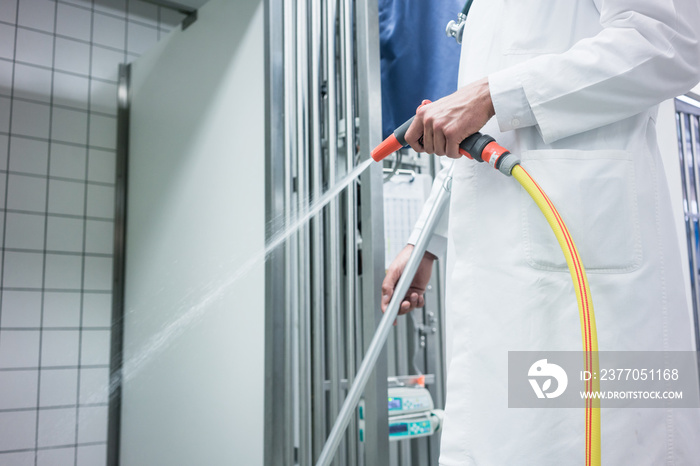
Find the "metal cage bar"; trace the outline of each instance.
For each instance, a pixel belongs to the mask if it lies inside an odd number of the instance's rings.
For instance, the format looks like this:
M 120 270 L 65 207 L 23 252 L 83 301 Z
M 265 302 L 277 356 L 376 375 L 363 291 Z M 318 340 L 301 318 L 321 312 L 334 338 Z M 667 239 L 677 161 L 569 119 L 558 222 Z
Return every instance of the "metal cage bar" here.
M 376 196 L 381 196 L 381 167 L 374 167 L 373 174 L 354 182 L 288 239 L 266 262 L 266 407 L 265 464 L 312 464 L 318 457 L 356 369 L 356 362 L 376 325 L 383 264 L 382 211 Z M 359 151 L 369 154 L 369 148 L 379 140 L 379 99 L 368 94 L 379 88 L 377 1 L 299 0 L 266 0 L 267 53 L 267 217 L 270 234 L 296 221 L 312 204 L 356 166 Z M 386 364 L 382 364 L 372 389 L 367 391 L 368 414 L 363 421 L 368 434 L 363 442 L 359 437 L 359 424 L 355 415 L 342 447 L 334 462 L 340 465 L 385 464 L 388 438 L 386 415 Z M 362 197 L 368 202 L 361 208 Z
M 696 101 L 698 105 L 676 99 L 675 104 L 678 141 L 678 150 L 681 179 L 689 265 L 693 316 L 696 350 L 700 351 L 700 323 L 698 313 L 700 305 L 700 267 L 698 260 L 700 253 L 700 221 L 698 201 L 700 194 L 700 170 L 698 157 L 700 157 L 700 101 Z

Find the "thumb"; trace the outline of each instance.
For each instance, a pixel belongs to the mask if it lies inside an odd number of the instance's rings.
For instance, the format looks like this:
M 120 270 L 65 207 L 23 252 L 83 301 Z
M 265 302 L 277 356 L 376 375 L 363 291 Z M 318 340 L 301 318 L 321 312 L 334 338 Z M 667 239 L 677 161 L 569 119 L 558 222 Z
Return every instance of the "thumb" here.
M 393 295 L 394 290 L 395 286 L 402 274 L 402 269 L 395 267 L 390 267 L 382 283 L 382 289 L 381 308 L 384 313 Z

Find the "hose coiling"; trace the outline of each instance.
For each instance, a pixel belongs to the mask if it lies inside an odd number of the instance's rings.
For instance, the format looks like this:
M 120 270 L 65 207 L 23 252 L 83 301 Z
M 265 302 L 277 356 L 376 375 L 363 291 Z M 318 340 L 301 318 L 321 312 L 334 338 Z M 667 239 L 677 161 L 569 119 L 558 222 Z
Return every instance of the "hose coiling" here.
M 566 226 L 549 198 L 521 165 L 515 165 L 511 174 L 530 195 L 542 212 L 553 231 L 564 254 L 571 276 L 576 294 L 581 326 L 584 354 L 584 368 L 591 373 L 599 373 L 598 348 L 596 326 L 592 299 L 586 273 L 575 245 Z M 590 396 L 585 399 L 586 428 L 586 466 L 601 466 L 601 452 L 600 399 Z M 598 392 L 600 388 L 599 379 L 591 377 L 585 384 L 586 393 Z

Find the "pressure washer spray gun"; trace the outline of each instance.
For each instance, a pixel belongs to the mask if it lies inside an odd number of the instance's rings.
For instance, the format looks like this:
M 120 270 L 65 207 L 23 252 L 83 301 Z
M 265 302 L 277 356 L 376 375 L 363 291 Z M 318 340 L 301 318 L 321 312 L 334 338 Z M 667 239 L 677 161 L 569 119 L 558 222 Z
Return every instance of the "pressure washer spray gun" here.
M 564 254 L 574 285 L 580 316 L 584 355 L 584 370 L 594 373 L 599 372 L 597 335 L 592 301 L 584 268 L 574 243 L 565 224 L 549 198 L 520 164 L 520 159 L 498 144 L 493 137 L 477 132 L 460 142 L 460 153 L 472 160 L 488 163 L 501 172 L 516 179 L 530 195 L 542 212 L 553 231 Z M 428 211 L 427 217 L 384 314 L 361 363 L 317 462 L 316 466 L 328 466 L 331 462 L 373 369 L 392 328 L 400 307 L 426 250 L 436 225 L 450 198 L 453 162 L 443 184 Z M 601 465 L 600 448 L 600 399 L 591 396 L 586 398 L 586 437 L 585 466 L 597 466 Z M 372 151 L 371 158 L 378 162 L 407 145 L 405 135 L 415 117 L 412 117 L 398 128 Z M 597 378 L 585 382 L 585 392 L 600 392 L 600 383 Z M 423 101 L 422 106 L 430 102 Z
M 460 153 L 470 159 L 480 162 L 486 162 L 509 177 L 514 167 L 520 163 L 519 159 L 497 143 L 494 138 L 488 135 L 477 132 L 463 140 L 460 144 Z M 408 144 L 405 139 L 405 135 L 415 118 L 415 115 L 397 128 L 392 135 L 388 137 L 373 150 L 371 154 L 372 159 L 378 162 L 400 149 Z M 419 108 L 430 103 L 428 100 L 424 100 Z

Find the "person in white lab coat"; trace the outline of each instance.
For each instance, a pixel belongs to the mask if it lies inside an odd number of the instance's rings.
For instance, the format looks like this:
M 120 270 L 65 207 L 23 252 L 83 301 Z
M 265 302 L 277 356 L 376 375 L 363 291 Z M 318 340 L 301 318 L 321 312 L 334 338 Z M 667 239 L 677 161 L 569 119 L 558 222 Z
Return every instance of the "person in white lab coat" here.
M 670 199 L 656 140 L 657 104 L 687 91 L 700 80 L 700 3 L 696 0 L 475 0 L 467 19 L 462 48 L 458 91 L 420 109 L 405 138 L 415 150 L 456 158 L 448 223 L 438 233 L 447 240 L 447 399 L 440 460 L 442 466 L 505 465 L 571 465 L 584 463 L 584 420 L 581 409 L 507 409 L 507 351 L 512 350 L 581 350 L 580 324 L 572 285 L 561 250 L 538 209 L 518 183 L 489 166 L 459 157 L 458 142 L 479 130 L 494 136 L 501 145 L 521 156 L 522 163 L 553 200 L 576 241 L 590 280 L 601 351 L 673 351 L 694 349 L 678 244 L 672 220 Z M 602 409 L 602 459 L 604 465 L 700 465 L 700 415 L 697 409 Z M 433 256 L 427 253 L 401 310 L 402 314 L 422 304 Z M 410 244 L 391 265 L 383 285 L 382 305 L 385 309 L 411 250 Z M 425 219 L 425 211 L 408 243 L 413 243 Z

